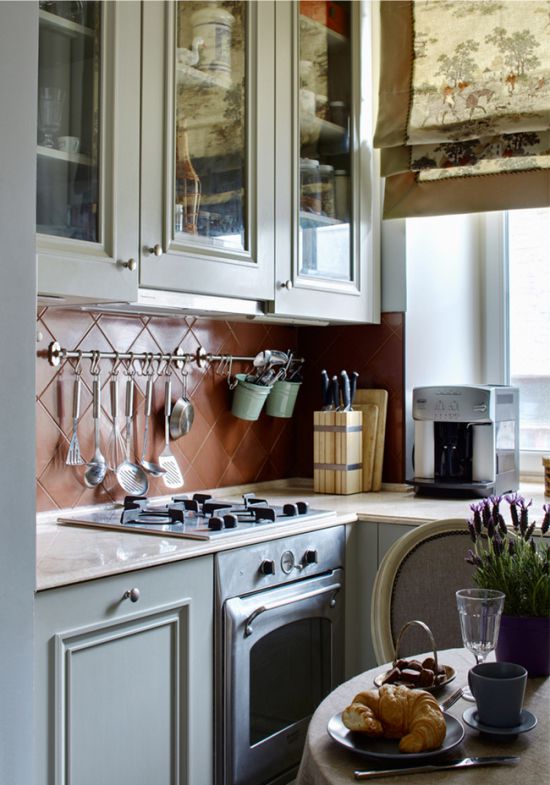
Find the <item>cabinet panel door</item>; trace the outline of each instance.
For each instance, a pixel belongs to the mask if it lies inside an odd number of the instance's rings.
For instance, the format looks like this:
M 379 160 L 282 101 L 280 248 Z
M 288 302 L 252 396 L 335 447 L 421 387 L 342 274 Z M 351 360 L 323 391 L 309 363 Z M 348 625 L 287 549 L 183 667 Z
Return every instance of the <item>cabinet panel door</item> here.
M 274 77 L 274 2 L 180 2 L 144 3 L 143 99 L 142 108 L 142 249 L 140 285 L 147 288 L 253 299 L 273 298 L 274 107 L 272 86 Z
M 40 2 L 39 19 L 39 67 L 37 173 L 37 223 L 38 291 L 40 295 L 92 302 L 104 300 L 132 301 L 137 298 L 137 275 L 139 211 L 139 160 L 140 8 L 137 2 L 114 3 L 108 2 L 72 3 Z
M 179 785 L 182 781 L 180 766 L 185 764 L 187 750 L 182 742 L 186 734 L 187 655 L 185 641 L 189 632 L 189 605 L 171 612 L 161 613 L 148 618 L 82 634 L 76 630 L 56 636 L 56 673 L 55 699 L 58 708 L 59 742 L 64 748 L 58 759 L 60 782 L 84 785 L 131 783 Z
M 378 565 L 380 563 L 391 546 L 400 538 L 417 527 L 408 525 L 384 523 L 379 525 L 378 554 Z
M 284 51 L 286 56 L 277 58 L 276 89 L 276 226 L 276 283 L 274 312 L 281 315 L 311 317 L 344 322 L 379 321 L 379 200 L 375 158 L 371 147 L 373 106 L 371 4 L 360 2 L 307 2 L 276 3 L 276 30 L 277 52 Z
M 213 561 L 207 556 L 38 593 L 36 600 L 35 641 L 35 785 L 213 785 Z M 128 596 L 131 589 L 140 592 L 135 603 Z

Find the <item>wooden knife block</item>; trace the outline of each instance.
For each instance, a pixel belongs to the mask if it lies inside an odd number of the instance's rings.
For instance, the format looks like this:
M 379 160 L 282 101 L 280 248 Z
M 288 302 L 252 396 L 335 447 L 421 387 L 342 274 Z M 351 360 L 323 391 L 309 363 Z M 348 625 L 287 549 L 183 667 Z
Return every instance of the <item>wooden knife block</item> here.
M 314 491 L 319 493 L 340 494 L 344 495 L 362 492 L 362 465 L 363 456 L 362 439 L 362 431 L 363 415 L 361 411 L 340 412 L 334 411 L 314 411 Z

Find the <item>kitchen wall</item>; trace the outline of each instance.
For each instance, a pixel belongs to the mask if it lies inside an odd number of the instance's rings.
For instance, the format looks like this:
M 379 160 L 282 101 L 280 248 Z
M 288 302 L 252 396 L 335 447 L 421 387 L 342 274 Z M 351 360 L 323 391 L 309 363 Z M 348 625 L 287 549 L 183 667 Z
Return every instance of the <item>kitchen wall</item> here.
M 481 316 L 483 304 L 483 249 L 482 218 L 478 215 L 456 215 L 406 219 L 407 332 L 405 349 L 406 363 L 405 421 L 407 425 L 407 458 L 406 473 L 408 478 L 414 475 L 411 458 L 414 438 L 412 414 L 412 391 L 414 387 L 444 384 L 478 384 L 483 382 L 482 361 L 483 341 Z
M 384 481 L 400 482 L 403 475 L 403 313 L 383 314 L 381 325 L 318 328 L 286 326 L 185 317 L 159 317 L 89 313 L 84 311 L 41 308 L 37 314 L 38 350 L 36 381 L 37 449 L 37 509 L 41 511 L 109 501 L 124 496 L 109 473 L 103 485 L 91 490 L 83 484 L 83 469 L 64 465 L 72 428 L 72 401 L 73 369 L 67 361 L 54 369 L 45 357 L 49 343 L 57 339 L 63 348 L 101 351 L 170 352 L 180 345 L 185 352 L 194 353 L 200 344 L 210 353 L 252 356 L 266 347 L 294 350 L 306 358 L 305 376 L 294 417 L 289 420 L 272 418 L 263 413 L 257 422 L 245 422 L 230 414 L 231 394 L 225 378 L 216 373 L 216 366 L 203 370 L 189 366 L 188 391 L 196 410 L 192 432 L 171 444 L 185 478 L 185 491 L 298 476 L 312 476 L 312 410 L 321 406 L 319 376 L 321 367 L 335 373 L 344 367 L 360 372 L 360 387 L 385 387 L 390 393 Z M 78 433 L 85 458 L 93 453 L 93 425 L 91 415 L 91 378 L 89 361 L 84 361 L 81 423 Z M 155 389 L 152 453 L 157 456 L 163 446 L 163 387 L 159 382 Z M 109 416 L 108 375 L 112 365 L 107 360 L 102 367 L 102 444 L 108 450 L 112 428 Z M 140 451 L 144 421 L 143 400 L 144 380 L 137 374 L 135 438 Z M 151 481 L 151 494 L 167 493 L 161 480 Z M 181 393 L 181 375 L 173 375 L 173 398 Z M 123 405 L 123 392 L 121 388 L 119 408 Z

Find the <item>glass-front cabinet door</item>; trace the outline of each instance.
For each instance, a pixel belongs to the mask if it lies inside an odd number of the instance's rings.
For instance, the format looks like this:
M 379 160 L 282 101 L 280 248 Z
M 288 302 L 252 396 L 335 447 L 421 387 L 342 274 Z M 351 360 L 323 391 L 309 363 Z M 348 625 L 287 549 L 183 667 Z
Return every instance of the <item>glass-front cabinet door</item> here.
M 141 287 L 252 299 L 268 299 L 273 297 L 273 230 L 274 120 L 273 91 L 274 67 L 274 3 L 236 0 L 180 0 L 176 2 L 144 4 L 142 183 L 142 256 L 140 281 Z
M 139 79 L 140 10 L 138 3 L 82 2 L 43 0 L 39 3 L 39 68 L 37 106 L 37 187 L 36 210 L 39 294 L 56 297 L 134 300 L 137 294 L 139 150 Z
M 378 246 L 378 184 L 374 176 L 374 157 L 371 149 L 373 102 L 371 27 L 371 3 L 354 1 L 324 2 L 303 0 L 292 3 L 277 3 L 277 53 L 287 47 L 288 57 L 277 58 L 277 172 L 283 175 L 276 180 L 276 223 L 282 230 L 277 232 L 275 312 L 282 315 L 315 317 L 345 321 L 377 321 L 379 317 Z

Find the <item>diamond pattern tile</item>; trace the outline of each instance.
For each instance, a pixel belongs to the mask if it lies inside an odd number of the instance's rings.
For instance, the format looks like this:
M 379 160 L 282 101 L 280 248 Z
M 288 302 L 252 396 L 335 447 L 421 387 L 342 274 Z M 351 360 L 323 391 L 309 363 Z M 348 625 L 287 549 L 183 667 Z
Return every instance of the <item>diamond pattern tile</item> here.
M 225 376 L 216 372 L 216 366 L 200 369 L 193 363 L 188 366 L 188 394 L 195 408 L 195 423 L 190 433 L 170 444 L 186 480 L 182 493 L 212 487 L 312 474 L 312 411 L 320 406 L 319 373 L 323 367 L 335 374 L 343 367 L 360 371 L 360 386 L 384 387 L 390 391 L 384 472 L 385 481 L 402 481 L 403 456 L 403 314 L 384 314 L 381 325 L 320 328 L 233 322 L 203 318 L 100 314 L 47 308 L 37 311 L 37 329 L 44 335 L 37 347 L 36 391 L 37 395 L 37 504 L 39 511 L 122 499 L 125 493 L 117 486 L 115 476 L 109 472 L 103 484 L 94 490 L 84 487 L 82 469 L 65 467 L 65 458 L 72 429 L 73 364 L 66 362 L 53 369 L 44 357 L 50 342 L 57 339 L 63 348 L 101 351 L 170 352 L 180 345 L 185 352 L 194 353 L 200 344 L 210 353 L 253 356 L 265 348 L 289 349 L 305 357 L 304 380 L 292 420 L 272 418 L 263 413 L 257 422 L 242 421 L 231 414 L 231 394 Z M 91 414 L 91 378 L 89 361 L 83 361 L 82 415 L 78 433 L 85 458 L 93 452 L 93 424 Z M 164 445 L 164 386 L 162 377 L 155 382 L 153 411 L 150 423 L 149 456 L 157 458 Z M 102 363 L 102 399 L 101 444 L 103 452 L 110 458 L 112 427 L 108 383 L 111 361 Z M 144 378 L 137 372 L 133 429 L 133 452 L 141 455 L 144 424 Z M 119 429 L 124 430 L 125 374 L 121 366 L 119 380 Z M 181 371 L 172 374 L 172 402 L 183 392 Z M 159 495 L 168 492 L 160 479 L 150 479 L 150 494 Z M 246 364 L 234 363 L 233 373 L 249 370 Z

